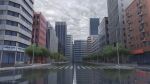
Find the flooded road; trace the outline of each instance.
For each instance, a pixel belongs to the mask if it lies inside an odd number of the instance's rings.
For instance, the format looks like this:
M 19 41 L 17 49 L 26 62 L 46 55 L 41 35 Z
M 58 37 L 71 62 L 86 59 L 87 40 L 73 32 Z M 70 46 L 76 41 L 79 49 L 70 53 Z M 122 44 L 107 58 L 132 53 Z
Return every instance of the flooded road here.
M 10 71 L 1 71 L 0 74 L 0 84 L 150 84 L 150 71 L 146 70 L 131 69 L 127 70 L 123 69 L 119 70 L 115 69 L 104 69 L 100 68 L 105 66 L 100 66 L 85 64 L 77 64 L 73 65 L 69 64 L 66 64 L 62 65 L 55 65 L 41 68 L 33 69 L 14 70 Z

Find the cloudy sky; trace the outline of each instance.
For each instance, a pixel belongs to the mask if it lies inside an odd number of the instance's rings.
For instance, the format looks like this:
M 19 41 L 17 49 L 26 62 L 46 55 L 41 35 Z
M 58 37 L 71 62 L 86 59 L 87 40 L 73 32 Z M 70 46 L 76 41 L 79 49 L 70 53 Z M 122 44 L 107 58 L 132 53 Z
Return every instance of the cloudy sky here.
M 74 39 L 74 40 L 79 39 L 86 39 L 89 33 L 89 18 L 92 17 L 97 17 L 101 19 L 106 16 L 107 16 L 107 0 L 35 0 L 35 5 L 34 7 L 36 11 L 41 12 L 42 12 L 48 21 L 54 26 L 55 21 L 66 21 L 68 26 L 68 34 L 69 34 L 73 35 Z

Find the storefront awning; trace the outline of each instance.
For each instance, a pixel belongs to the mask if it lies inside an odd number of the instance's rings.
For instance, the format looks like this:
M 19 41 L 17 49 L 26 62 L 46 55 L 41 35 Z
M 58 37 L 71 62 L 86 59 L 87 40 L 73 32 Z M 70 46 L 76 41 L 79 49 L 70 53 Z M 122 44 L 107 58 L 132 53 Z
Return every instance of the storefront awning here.
M 135 49 L 137 50 L 133 50 L 132 49 L 131 54 L 137 55 L 135 54 L 144 54 L 144 50 L 142 49 Z

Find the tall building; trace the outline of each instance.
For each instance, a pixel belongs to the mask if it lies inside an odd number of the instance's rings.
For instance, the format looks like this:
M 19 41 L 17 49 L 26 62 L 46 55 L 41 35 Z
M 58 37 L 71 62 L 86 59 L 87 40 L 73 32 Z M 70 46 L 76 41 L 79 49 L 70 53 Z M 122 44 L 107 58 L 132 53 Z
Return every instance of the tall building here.
M 108 17 L 104 17 L 101 23 L 100 22 L 99 30 L 98 34 L 99 32 L 99 38 L 98 36 L 99 40 L 99 51 L 103 50 L 104 47 L 108 45 L 109 45 L 109 34 L 108 30 L 109 32 L 108 27 Z
M 135 58 L 138 62 L 143 63 L 150 63 L 150 56 L 149 58 L 150 52 L 150 25 L 149 27 L 150 21 L 150 10 L 149 8 L 150 4 L 150 0 L 134 0 L 126 10 L 126 22 L 125 35 L 124 35 L 126 38 L 126 44 L 127 48 L 131 49 L 132 54 L 136 55 L 137 56 L 134 56 L 134 60 Z
M 88 37 L 87 40 L 87 54 L 90 55 L 97 51 L 97 49 L 95 48 L 100 47 L 96 44 L 98 43 L 96 42 L 98 38 L 98 35 L 92 35 Z
M 66 40 L 66 46 L 65 55 L 68 61 L 72 62 L 73 49 L 73 39 L 72 35 L 67 35 Z
M 133 0 L 107 0 L 108 12 L 108 18 L 109 26 L 108 24 L 109 32 L 109 36 L 110 34 L 109 38 L 110 44 L 115 45 L 117 44 L 115 43 L 124 43 L 123 34 L 124 33 L 122 33 L 125 26 L 124 25 L 124 17 L 125 11 L 124 11 Z
M 73 57 L 74 61 L 75 62 L 82 62 L 82 58 L 87 56 L 87 41 L 85 40 L 76 40 L 74 41 L 73 50 L 73 55 L 74 59 Z
M 33 15 L 33 1 L 31 0 L 0 0 L 0 55 L 2 58 L 2 63 L 9 64 L 13 64 L 17 61 L 24 61 L 25 56 L 24 53 L 24 49 L 30 45 L 31 45 L 31 40 L 32 36 L 31 31 L 32 33 L 32 27 L 33 19 L 32 21 Z
M 58 38 L 58 52 L 64 55 L 65 57 L 65 48 L 66 42 L 67 30 L 67 26 L 66 22 L 56 22 L 55 25 L 56 34 Z
M 35 12 L 34 14 L 33 21 L 33 25 L 32 38 L 32 43 L 37 44 L 35 45 L 45 47 L 46 45 L 46 33 L 47 23 L 45 18 L 42 14 L 42 13 Z
M 54 53 L 58 52 L 58 37 L 56 36 L 56 32 L 53 28 L 51 24 L 48 22 L 47 23 L 46 36 L 46 47 L 50 52 Z
M 98 35 L 98 30 L 99 22 L 99 18 L 90 18 L 90 35 Z

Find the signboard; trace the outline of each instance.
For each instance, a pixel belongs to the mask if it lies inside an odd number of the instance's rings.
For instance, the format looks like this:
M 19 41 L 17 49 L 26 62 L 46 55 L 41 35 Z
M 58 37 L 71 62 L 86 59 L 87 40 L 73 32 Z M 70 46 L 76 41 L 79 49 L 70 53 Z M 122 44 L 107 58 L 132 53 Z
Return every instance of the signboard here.
M 19 47 L 15 46 L 13 46 L 1 45 L 0 48 L 0 50 L 9 51 L 15 51 L 24 52 L 24 48 Z

